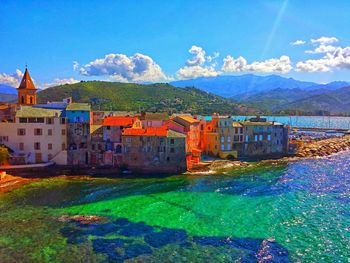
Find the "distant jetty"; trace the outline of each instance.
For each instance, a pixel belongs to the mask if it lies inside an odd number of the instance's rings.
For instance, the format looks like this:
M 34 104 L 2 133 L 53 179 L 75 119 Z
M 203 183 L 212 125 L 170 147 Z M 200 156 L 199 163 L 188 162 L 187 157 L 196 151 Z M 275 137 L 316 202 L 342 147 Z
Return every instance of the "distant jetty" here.
M 299 145 L 296 155 L 298 157 L 310 158 L 313 157 L 322 157 L 334 154 L 339 152 L 344 151 L 350 148 L 350 135 L 345 135 L 347 136 L 339 137 L 335 137 L 327 139 L 315 141 L 313 141 L 309 143 L 303 143 Z

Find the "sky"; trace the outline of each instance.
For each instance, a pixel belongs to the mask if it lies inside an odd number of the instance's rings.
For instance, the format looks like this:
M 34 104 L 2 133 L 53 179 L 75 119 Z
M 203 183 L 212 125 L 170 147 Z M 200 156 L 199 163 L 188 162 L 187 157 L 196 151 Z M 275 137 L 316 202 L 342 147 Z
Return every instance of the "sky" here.
M 168 82 L 174 80 L 194 78 L 203 76 L 236 75 L 251 73 L 259 75 L 274 74 L 301 80 L 323 83 L 340 80 L 350 81 L 350 37 L 347 25 L 350 25 L 350 0 L 329 1 L 315 0 L 266 0 L 224 1 L 190 0 L 154 1 L 130 0 L 126 1 L 80 0 L 41 1 L 37 0 L 0 0 L 0 83 L 16 86 L 23 73 L 26 64 L 37 86 L 43 88 L 62 83 L 72 83 L 82 80 L 98 80 L 136 82 Z

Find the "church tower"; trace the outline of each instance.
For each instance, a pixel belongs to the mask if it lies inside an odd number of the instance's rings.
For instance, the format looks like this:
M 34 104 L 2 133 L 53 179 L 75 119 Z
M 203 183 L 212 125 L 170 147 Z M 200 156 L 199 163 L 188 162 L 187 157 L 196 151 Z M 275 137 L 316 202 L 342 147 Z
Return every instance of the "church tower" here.
M 36 93 L 37 89 L 36 89 L 32 80 L 30 76 L 27 68 L 26 67 L 24 75 L 20 84 L 18 88 L 18 104 L 21 105 L 32 105 L 36 104 Z

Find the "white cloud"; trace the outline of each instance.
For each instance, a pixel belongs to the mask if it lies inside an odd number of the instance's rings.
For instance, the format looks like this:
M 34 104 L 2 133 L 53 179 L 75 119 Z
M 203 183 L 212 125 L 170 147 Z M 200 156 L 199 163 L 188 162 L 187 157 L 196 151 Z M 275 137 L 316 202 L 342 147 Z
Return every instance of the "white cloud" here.
M 188 79 L 192 78 L 205 77 L 216 76 L 219 74 L 214 67 L 210 67 L 194 66 L 188 67 L 190 66 L 186 66 L 184 67 L 179 69 L 176 74 L 179 79 Z
M 246 70 L 247 64 L 247 63 L 246 59 L 241 56 L 240 56 L 236 59 L 229 55 L 223 59 L 223 61 L 224 63 L 221 69 L 224 72 L 241 72 Z
M 291 45 L 296 46 L 302 45 L 306 44 L 306 41 L 302 40 L 297 40 L 293 42 L 292 41 Z
M 311 43 L 318 44 L 330 44 L 335 43 L 339 41 L 336 37 L 323 37 L 325 36 L 321 37 L 317 39 L 311 39 Z
M 296 65 L 296 71 L 307 72 L 326 72 L 330 71 L 330 69 L 328 65 L 327 60 L 323 59 L 319 59 L 317 60 L 307 60 L 303 62 L 298 62 Z
M 69 78 L 61 79 L 57 78 L 52 81 L 54 82 L 49 83 L 45 83 L 37 85 L 42 89 L 45 89 L 49 87 L 57 86 L 67 84 L 73 84 L 79 82 L 79 80 L 75 80 L 74 78 Z
M 342 69 L 350 69 L 350 47 L 336 47 L 329 45 L 320 44 L 314 51 L 307 52 L 315 54 L 317 53 L 324 54 L 322 58 L 303 61 L 298 62 L 296 66 L 296 71 L 311 72 L 325 72 L 330 71 L 335 68 Z
M 317 47 L 313 50 L 306 50 L 305 53 L 312 54 L 318 54 L 332 52 L 336 50 L 338 48 L 336 47 L 331 45 L 327 45 L 321 44 L 321 45 Z
M 186 79 L 202 77 L 216 76 L 220 74 L 216 69 L 217 64 L 216 60 L 219 56 L 219 52 L 214 52 L 213 55 L 207 56 L 205 50 L 201 47 L 194 45 L 187 51 L 194 56 L 187 60 L 185 66 L 179 69 L 176 73 L 176 78 L 181 79 Z
M 266 73 L 271 73 L 275 72 L 280 73 L 288 73 L 293 68 L 291 64 L 290 58 L 284 55 L 279 58 L 274 58 L 263 61 L 256 61 L 250 64 L 247 63 L 246 59 L 240 56 L 239 58 L 235 59 L 231 56 L 224 57 L 224 63 L 222 67 L 222 71 L 227 72 L 241 72 L 246 71 Z
M 220 55 L 220 53 L 218 52 L 214 52 L 212 56 L 210 56 L 210 55 L 206 57 L 208 62 L 211 62 L 218 58 Z
M 23 76 L 23 73 L 18 69 L 16 69 L 15 73 L 12 74 L 0 73 L 0 83 L 15 87 L 17 88 L 18 87 Z
M 83 66 L 79 70 L 80 74 L 87 76 L 108 76 L 112 79 L 121 81 L 134 82 L 155 82 L 168 80 L 166 76 L 159 65 L 155 63 L 151 57 L 138 53 L 130 57 L 123 54 L 108 54 L 103 58 L 97 59 Z
M 197 66 L 202 65 L 204 64 L 206 60 L 205 56 L 206 52 L 204 51 L 202 47 L 197 46 L 193 45 L 188 51 L 190 53 L 194 55 L 192 58 L 187 60 L 186 65 L 189 66 Z
M 79 63 L 77 61 L 73 61 L 73 70 L 75 71 L 79 69 Z

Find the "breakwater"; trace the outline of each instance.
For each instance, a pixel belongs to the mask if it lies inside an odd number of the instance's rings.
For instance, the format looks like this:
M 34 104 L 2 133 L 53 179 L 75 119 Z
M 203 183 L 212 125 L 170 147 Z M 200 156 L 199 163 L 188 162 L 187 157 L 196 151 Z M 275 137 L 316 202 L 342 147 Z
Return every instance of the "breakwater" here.
M 298 157 L 305 157 L 309 158 L 314 157 L 322 157 L 337 153 L 343 151 L 344 151 L 350 148 L 350 135 L 345 135 L 347 136 L 325 139 L 323 140 L 313 141 L 309 143 L 301 143 L 298 147 L 298 149 L 296 155 Z

